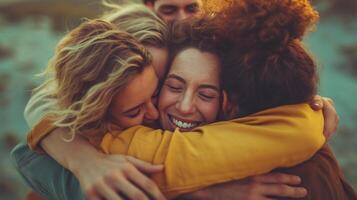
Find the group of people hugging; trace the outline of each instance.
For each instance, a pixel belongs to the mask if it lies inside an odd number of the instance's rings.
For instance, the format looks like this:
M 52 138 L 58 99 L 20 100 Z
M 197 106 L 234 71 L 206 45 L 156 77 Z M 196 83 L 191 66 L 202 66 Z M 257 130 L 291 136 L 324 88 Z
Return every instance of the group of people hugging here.
M 187 19 L 167 22 L 148 6 L 137 4 L 119 5 L 107 4 L 111 9 L 98 19 L 87 20 L 66 34 L 59 42 L 44 74 L 46 79 L 34 92 L 25 110 L 25 117 L 31 129 L 27 137 L 27 144 L 20 144 L 13 149 L 12 155 L 16 168 L 29 186 L 44 199 L 74 200 L 81 199 L 243 199 L 277 199 L 350 200 L 357 199 L 357 195 L 346 181 L 328 144 L 328 140 L 337 122 L 326 121 L 331 115 L 321 105 L 321 97 L 317 96 L 318 82 L 318 67 L 303 43 L 304 36 L 316 26 L 319 16 L 308 0 L 227 0 L 218 2 L 215 10 L 205 6 L 195 15 Z

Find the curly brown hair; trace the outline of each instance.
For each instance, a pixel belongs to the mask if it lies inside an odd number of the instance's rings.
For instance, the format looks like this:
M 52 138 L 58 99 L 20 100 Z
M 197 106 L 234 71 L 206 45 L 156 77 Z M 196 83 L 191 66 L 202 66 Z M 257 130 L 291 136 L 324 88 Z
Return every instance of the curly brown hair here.
M 221 37 L 225 39 L 224 45 L 228 48 L 223 64 L 222 78 L 223 82 L 223 86 L 227 91 L 234 103 L 237 103 L 240 115 L 242 116 L 254 113 L 265 109 L 283 105 L 301 103 L 311 100 L 316 93 L 318 79 L 317 68 L 313 59 L 303 46 L 302 39 L 307 31 L 318 21 L 318 14 L 307 0 L 240 0 L 238 1 L 233 1 L 229 7 L 216 14 L 213 24 L 216 30 L 217 37 Z

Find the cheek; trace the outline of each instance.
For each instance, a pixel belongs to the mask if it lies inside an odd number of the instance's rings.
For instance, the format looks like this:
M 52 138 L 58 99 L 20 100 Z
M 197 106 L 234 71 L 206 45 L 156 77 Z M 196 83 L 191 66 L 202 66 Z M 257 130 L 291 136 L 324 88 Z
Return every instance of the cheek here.
M 158 13 L 158 14 L 162 20 L 163 20 L 167 23 L 168 23 L 172 22 L 175 18 L 176 14 L 167 15 L 160 13 Z
M 201 102 L 199 106 L 198 107 L 199 112 L 204 116 L 205 120 L 207 120 L 207 123 L 211 123 L 216 121 L 219 109 L 219 100 L 212 102 Z
M 130 118 L 122 116 L 117 116 L 116 119 L 117 120 L 116 124 L 120 127 L 126 129 L 124 128 L 128 128 L 136 125 L 141 125 L 143 123 L 143 119 L 144 119 L 143 115 L 141 115 L 135 118 Z
M 161 91 L 160 93 L 159 104 L 158 108 L 160 112 L 166 109 L 171 106 L 175 106 L 176 103 L 179 99 L 179 94 L 178 94 L 171 92 L 164 86 Z
M 157 61 L 153 63 L 155 70 L 158 75 L 160 80 L 163 80 L 166 72 L 166 62 L 165 58 L 160 58 L 160 60 L 157 60 Z
M 193 13 L 185 11 L 187 12 L 185 12 L 187 18 L 188 17 L 193 17 L 198 16 L 198 13 L 197 12 Z

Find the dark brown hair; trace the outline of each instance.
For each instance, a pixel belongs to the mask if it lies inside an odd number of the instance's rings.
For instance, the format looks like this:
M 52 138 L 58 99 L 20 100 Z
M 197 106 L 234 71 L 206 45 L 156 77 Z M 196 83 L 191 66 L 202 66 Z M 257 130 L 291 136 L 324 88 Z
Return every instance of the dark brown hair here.
M 144 5 L 145 4 L 150 3 L 155 4 L 153 3 L 157 0 L 143 0 Z
M 223 41 L 218 41 L 219 38 L 215 37 L 215 31 L 210 22 L 211 18 L 210 16 L 202 16 L 198 18 L 192 18 L 178 21 L 174 22 L 171 26 L 171 45 L 170 43 L 171 56 L 174 57 L 178 53 L 186 49 L 191 47 L 196 48 L 203 52 L 209 52 L 217 55 L 218 57 L 223 52 L 220 51 L 219 44 Z
M 316 93 L 318 78 L 316 65 L 313 59 L 305 49 L 302 43 L 302 39 L 308 29 L 315 24 L 318 18 L 318 14 L 307 0 L 240 0 L 234 2 L 226 9 L 217 14 L 214 21 L 218 36 L 225 38 L 226 42 L 224 44 L 228 49 L 226 53 L 226 57 L 223 61 L 223 69 L 222 74 L 223 86 L 227 91 L 234 103 L 237 103 L 239 112 L 241 116 L 251 114 L 266 109 L 282 105 L 302 103 L 311 100 Z

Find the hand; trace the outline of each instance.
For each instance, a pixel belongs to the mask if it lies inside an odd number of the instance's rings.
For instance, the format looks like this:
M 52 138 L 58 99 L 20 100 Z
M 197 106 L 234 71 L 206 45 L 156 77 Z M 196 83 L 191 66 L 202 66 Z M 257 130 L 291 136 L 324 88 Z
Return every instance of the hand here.
M 278 197 L 301 198 L 307 195 L 307 191 L 305 188 L 294 186 L 292 185 L 298 185 L 302 180 L 297 176 L 281 173 L 269 173 L 267 174 L 249 177 L 245 179 L 216 185 L 188 194 L 184 195 L 182 199 L 194 199 L 217 200 L 222 200 L 220 199 L 231 200 L 241 199 L 248 200 L 268 200 L 272 199 L 271 196 Z
M 114 155 L 103 155 L 103 157 L 99 159 L 95 159 L 89 158 L 90 161 L 84 161 L 80 170 L 77 170 L 76 176 L 79 180 L 81 186 L 86 195 L 89 200 L 105 199 L 110 200 L 120 200 L 125 198 L 137 200 L 137 199 L 144 200 L 155 199 L 160 200 L 164 200 L 165 198 L 155 183 L 144 174 L 148 175 L 163 171 L 163 165 L 152 165 L 146 162 L 128 156 Z
M 337 113 L 332 99 L 327 97 L 323 97 L 316 95 L 310 105 L 314 110 L 320 110 L 322 109 L 324 117 L 324 136 L 325 136 L 327 140 L 331 138 L 333 136 L 337 129 L 339 122 L 339 117 Z
M 63 141 L 63 134 L 68 133 L 68 129 L 58 128 L 41 140 L 40 144 L 45 151 L 60 164 L 71 171 L 78 179 L 82 189 L 89 200 L 103 199 L 114 200 L 119 200 L 124 198 L 135 199 L 154 199 L 161 200 L 165 199 L 155 183 L 144 174 L 148 175 L 162 171 L 163 165 L 152 165 L 148 163 L 128 156 L 114 155 L 107 155 L 100 152 L 85 139 L 81 135 L 77 134 L 70 143 Z

